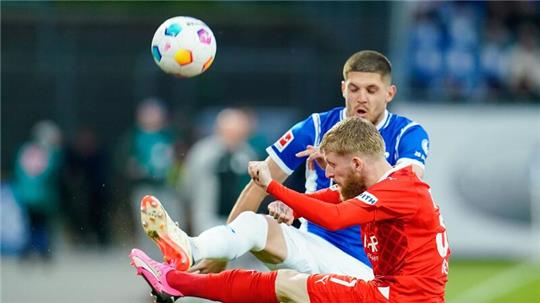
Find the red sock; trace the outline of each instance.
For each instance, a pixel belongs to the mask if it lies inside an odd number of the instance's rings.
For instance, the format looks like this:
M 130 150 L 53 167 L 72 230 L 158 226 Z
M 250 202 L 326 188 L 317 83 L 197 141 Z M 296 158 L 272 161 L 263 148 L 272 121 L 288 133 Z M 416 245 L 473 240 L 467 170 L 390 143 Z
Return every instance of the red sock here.
M 218 274 L 194 274 L 178 271 L 171 271 L 167 274 L 166 279 L 170 286 L 176 289 L 186 296 L 191 296 L 209 299 L 226 303 L 231 302 L 261 302 L 278 303 L 275 292 L 275 283 L 277 272 L 263 272 L 240 270 L 228 270 Z

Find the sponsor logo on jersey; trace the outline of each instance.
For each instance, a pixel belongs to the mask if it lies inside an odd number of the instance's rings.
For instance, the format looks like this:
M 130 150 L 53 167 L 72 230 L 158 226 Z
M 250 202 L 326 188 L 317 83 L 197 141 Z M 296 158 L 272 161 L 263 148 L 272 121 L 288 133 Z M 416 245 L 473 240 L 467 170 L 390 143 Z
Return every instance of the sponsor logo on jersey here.
M 371 250 L 372 253 L 374 253 L 378 251 L 377 245 L 378 247 L 378 241 L 375 235 L 371 235 L 369 239 L 369 243 L 367 242 L 367 238 L 365 235 L 364 240 L 364 247 L 365 247 Z
M 294 136 L 293 134 L 290 130 L 282 136 L 275 144 L 276 149 L 277 148 L 279 152 L 281 152 L 294 140 Z
M 366 191 L 363 192 L 355 198 L 369 205 L 373 205 L 378 202 L 378 198 L 372 194 Z

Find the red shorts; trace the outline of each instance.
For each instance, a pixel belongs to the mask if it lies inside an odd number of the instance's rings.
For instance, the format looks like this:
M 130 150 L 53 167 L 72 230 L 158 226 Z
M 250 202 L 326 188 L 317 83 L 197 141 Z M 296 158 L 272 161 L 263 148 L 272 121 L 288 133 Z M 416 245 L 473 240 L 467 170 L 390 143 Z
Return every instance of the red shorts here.
M 351 302 L 360 303 L 364 302 L 368 303 L 388 303 L 389 301 L 382 294 L 389 289 L 386 287 L 382 287 L 375 281 L 366 281 L 356 278 L 348 276 L 333 274 L 317 274 L 309 276 L 307 283 L 307 288 L 310 300 L 310 303 L 346 302 Z

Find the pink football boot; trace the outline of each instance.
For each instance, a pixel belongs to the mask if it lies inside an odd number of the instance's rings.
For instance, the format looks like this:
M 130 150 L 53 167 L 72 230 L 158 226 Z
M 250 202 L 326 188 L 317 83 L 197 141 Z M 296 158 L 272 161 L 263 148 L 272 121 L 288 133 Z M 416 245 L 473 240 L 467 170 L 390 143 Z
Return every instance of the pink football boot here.
M 138 249 L 133 249 L 129 255 L 131 261 L 131 265 L 136 268 L 137 274 L 143 277 L 152 289 L 152 295 L 154 295 L 157 303 L 174 303 L 178 298 L 184 296 L 180 292 L 169 285 L 166 279 L 166 274 L 170 271 L 172 271 L 176 269 L 168 264 L 160 263 L 152 259 L 142 251 Z

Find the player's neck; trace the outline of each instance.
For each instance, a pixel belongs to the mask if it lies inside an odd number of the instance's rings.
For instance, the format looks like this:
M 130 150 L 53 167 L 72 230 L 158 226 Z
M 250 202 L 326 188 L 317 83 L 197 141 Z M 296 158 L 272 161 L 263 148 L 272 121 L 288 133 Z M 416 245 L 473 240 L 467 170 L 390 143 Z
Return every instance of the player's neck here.
M 368 171 L 366 179 L 366 186 L 369 187 L 379 182 L 384 175 L 393 168 L 385 159 L 381 159 L 374 162 L 373 162 Z

